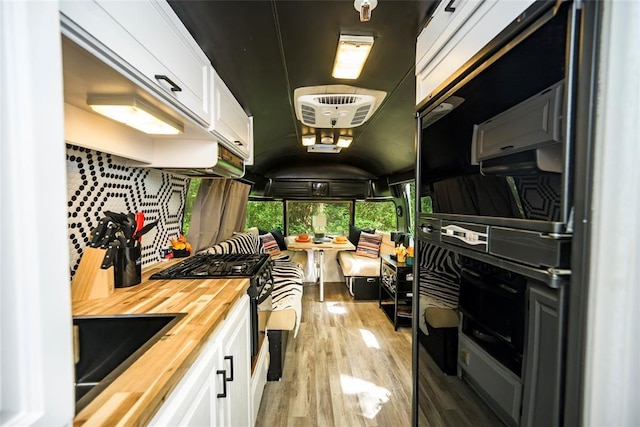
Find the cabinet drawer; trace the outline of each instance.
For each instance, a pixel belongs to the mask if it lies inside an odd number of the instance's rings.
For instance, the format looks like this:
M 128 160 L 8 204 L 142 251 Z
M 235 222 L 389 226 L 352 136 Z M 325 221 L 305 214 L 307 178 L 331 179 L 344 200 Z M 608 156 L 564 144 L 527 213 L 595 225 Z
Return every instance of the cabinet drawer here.
M 503 418 L 507 419 L 509 424 L 518 425 L 522 398 L 522 387 L 521 380 L 489 355 L 465 335 L 460 333 L 459 342 L 458 363 L 463 373 L 462 376 L 482 395 L 489 401 L 490 406 Z
M 564 82 L 560 82 L 481 124 L 476 128 L 476 147 L 478 160 L 484 160 L 540 147 L 561 141 L 561 122 Z
M 533 0 L 471 1 L 458 1 L 442 0 L 435 11 L 431 20 L 421 33 L 417 41 L 416 70 L 416 104 L 420 103 L 475 55 L 533 3 Z M 451 12 L 444 11 L 447 6 L 453 7 L 455 11 Z
M 421 240 L 433 242 L 441 242 L 441 236 L 440 232 L 441 226 L 441 220 L 437 218 L 433 218 L 421 215 L 420 214 L 419 221 L 419 225 L 417 228 L 417 234 L 419 239 Z

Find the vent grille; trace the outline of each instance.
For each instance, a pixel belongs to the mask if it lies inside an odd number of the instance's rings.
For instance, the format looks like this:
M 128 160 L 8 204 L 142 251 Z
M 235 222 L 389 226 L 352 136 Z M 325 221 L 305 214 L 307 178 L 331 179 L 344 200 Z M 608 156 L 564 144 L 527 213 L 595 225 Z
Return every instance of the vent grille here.
M 356 96 L 338 95 L 327 95 L 323 96 L 319 96 L 315 98 L 315 101 L 320 104 L 327 105 L 343 105 L 354 104 L 360 100 L 360 97 Z
M 306 105 L 302 104 L 304 105 L 301 105 L 301 111 L 303 119 L 303 122 L 313 125 L 316 123 L 315 118 L 315 110 L 313 107 Z
M 351 125 L 356 126 L 362 124 L 365 119 L 366 118 L 371 106 L 370 104 L 359 107 L 358 109 L 357 109 L 352 120 Z

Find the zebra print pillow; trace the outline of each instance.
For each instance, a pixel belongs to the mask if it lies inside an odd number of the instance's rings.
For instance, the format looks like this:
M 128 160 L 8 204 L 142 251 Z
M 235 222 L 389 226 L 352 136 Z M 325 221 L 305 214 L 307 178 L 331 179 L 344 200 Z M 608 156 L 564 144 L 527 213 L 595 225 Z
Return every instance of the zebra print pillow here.
M 260 240 L 257 235 L 250 233 L 239 233 L 228 239 L 206 249 L 202 252 L 213 254 L 244 254 L 261 253 L 261 248 Z
M 455 254 L 451 251 L 431 244 L 420 242 L 420 258 L 419 262 L 420 288 L 420 294 L 436 302 L 439 307 L 456 309 L 458 306 L 459 287 L 460 277 L 460 268 L 456 261 Z

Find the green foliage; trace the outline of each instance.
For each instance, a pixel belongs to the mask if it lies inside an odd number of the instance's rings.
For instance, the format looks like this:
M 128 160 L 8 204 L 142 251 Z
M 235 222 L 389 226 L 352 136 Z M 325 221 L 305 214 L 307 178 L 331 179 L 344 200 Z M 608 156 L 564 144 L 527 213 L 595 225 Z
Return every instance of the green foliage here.
M 283 203 L 279 201 L 249 201 L 247 207 L 246 228 L 257 227 L 264 230 L 270 230 L 274 228 L 280 228 L 284 233 L 283 214 Z
M 362 228 L 374 228 L 378 231 L 386 231 L 384 232 L 395 231 L 397 228 L 397 222 L 395 210 L 395 205 L 393 201 L 377 201 L 375 202 L 369 201 L 356 202 L 355 223 L 356 226 Z
M 198 178 L 192 178 L 189 183 L 189 187 L 187 191 L 183 219 L 183 234 L 187 236 L 190 226 L 190 222 L 193 210 L 193 205 L 197 195 L 202 179 Z
M 422 196 L 420 200 L 421 202 L 421 207 L 420 212 L 423 213 L 433 213 L 433 211 L 432 200 L 430 196 Z
M 347 234 L 350 220 L 351 202 L 317 202 L 289 201 L 287 204 L 288 226 L 288 233 L 291 235 L 303 233 L 314 233 L 312 220 L 314 215 L 325 214 L 327 221 L 325 232 L 332 234 Z

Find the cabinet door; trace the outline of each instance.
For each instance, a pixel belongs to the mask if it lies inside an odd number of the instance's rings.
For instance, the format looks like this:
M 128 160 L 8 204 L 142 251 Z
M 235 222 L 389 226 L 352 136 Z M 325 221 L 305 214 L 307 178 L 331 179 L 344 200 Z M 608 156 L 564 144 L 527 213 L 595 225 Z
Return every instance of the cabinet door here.
M 60 4 L 60 11 L 108 49 L 108 56 L 113 56 L 113 62 L 124 62 L 147 79 L 149 86 L 161 92 L 168 99 L 172 99 L 184 107 L 203 125 L 209 125 L 211 117 L 211 98 L 210 75 L 212 68 L 207 58 L 166 2 L 143 1 L 127 2 L 98 0 L 81 2 L 63 0 Z
M 213 371 L 218 355 L 218 348 L 214 339 L 205 344 L 200 355 L 176 387 L 169 395 L 164 403 L 152 419 L 149 425 L 153 426 L 188 425 L 198 426 L 207 425 L 213 425 L 217 415 L 216 408 L 213 404 L 211 386 Z
M 214 100 L 213 111 L 212 130 L 219 134 L 229 143 L 229 147 L 232 151 L 236 151 L 243 159 L 248 159 L 252 153 L 252 122 L 223 81 L 214 71 Z
M 561 381 L 562 377 L 561 360 L 564 339 L 562 331 L 563 315 L 562 301 L 564 289 L 551 289 L 546 286 L 532 284 L 529 288 L 529 301 L 528 332 L 526 356 L 526 371 L 524 385 L 523 413 L 521 422 L 521 426 L 560 426 Z
M 220 350 L 217 359 L 216 373 L 220 372 L 212 382 L 213 391 L 212 395 L 216 397 L 217 415 L 217 426 L 250 426 L 252 404 L 251 399 L 250 375 L 251 369 L 249 303 L 249 297 L 245 295 L 225 320 L 223 328 L 217 335 Z
M 476 127 L 477 160 L 484 160 L 544 146 L 549 144 L 561 142 L 561 121 L 564 86 L 563 82 L 560 82 L 483 123 Z
M 416 48 L 416 104 L 420 103 L 476 54 L 533 3 L 533 0 L 510 0 L 494 1 L 472 0 L 442 0 L 431 19 L 419 36 Z

